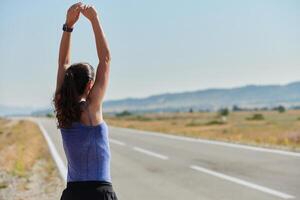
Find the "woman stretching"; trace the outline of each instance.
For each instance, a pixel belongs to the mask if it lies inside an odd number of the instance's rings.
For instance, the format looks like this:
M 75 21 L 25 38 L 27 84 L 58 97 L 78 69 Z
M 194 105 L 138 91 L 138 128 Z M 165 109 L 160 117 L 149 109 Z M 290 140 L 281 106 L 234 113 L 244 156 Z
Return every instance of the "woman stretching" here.
M 57 126 L 61 132 L 64 150 L 68 161 L 67 186 L 62 193 L 61 200 L 117 200 L 117 197 L 113 189 L 110 174 L 110 150 L 108 138 L 108 127 L 102 116 L 102 104 L 109 79 L 110 53 L 98 15 L 94 7 L 78 3 L 73 5 L 68 9 L 66 21 L 63 27 L 63 32 L 59 52 L 57 82 L 56 91 L 53 100 L 55 107 L 55 111 L 58 122 Z M 71 33 L 77 20 L 79 19 L 80 14 L 84 15 L 91 23 L 95 37 L 96 44 L 99 61 L 96 74 L 92 66 L 86 62 L 70 64 L 70 47 Z

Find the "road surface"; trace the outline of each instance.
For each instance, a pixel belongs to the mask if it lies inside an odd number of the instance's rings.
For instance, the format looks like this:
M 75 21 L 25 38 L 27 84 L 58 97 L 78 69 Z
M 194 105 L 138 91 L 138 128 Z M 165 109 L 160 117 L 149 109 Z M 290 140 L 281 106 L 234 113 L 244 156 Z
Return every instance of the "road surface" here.
M 164 200 L 185 200 L 189 199 L 200 200 L 259 200 L 300 199 L 300 154 L 296 153 L 252 147 L 227 143 L 193 139 L 131 129 L 113 127 L 108 124 L 112 159 L 111 165 L 112 181 L 117 194 L 120 200 L 151 200 L 155 199 Z M 56 127 L 54 119 L 42 118 L 35 118 L 44 131 L 48 136 L 63 164 L 62 170 L 65 170 L 66 160 L 63 150 L 60 132 Z

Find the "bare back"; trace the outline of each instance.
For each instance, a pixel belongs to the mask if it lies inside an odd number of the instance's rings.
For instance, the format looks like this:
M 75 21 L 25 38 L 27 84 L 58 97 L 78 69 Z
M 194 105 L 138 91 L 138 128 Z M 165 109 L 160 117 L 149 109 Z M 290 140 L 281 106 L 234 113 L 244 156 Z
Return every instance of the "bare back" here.
M 104 121 L 102 113 L 102 106 L 100 109 L 94 108 L 88 99 L 85 101 L 83 101 L 81 109 L 82 109 L 82 111 L 80 121 L 83 124 L 89 126 L 95 126 L 103 122 Z

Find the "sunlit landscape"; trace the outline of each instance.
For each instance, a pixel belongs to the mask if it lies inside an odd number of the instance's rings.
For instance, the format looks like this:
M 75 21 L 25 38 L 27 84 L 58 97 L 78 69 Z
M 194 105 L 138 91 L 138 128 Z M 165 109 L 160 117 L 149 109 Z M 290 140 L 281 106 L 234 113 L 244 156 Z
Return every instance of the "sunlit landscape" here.
M 239 112 L 219 113 L 213 112 L 208 113 L 204 112 L 176 113 L 148 114 L 133 114 L 124 112 L 114 117 L 108 116 L 106 119 L 109 124 L 113 126 L 160 132 L 170 134 L 209 139 L 226 141 L 270 147 L 276 147 L 293 150 L 299 150 L 300 146 L 300 110 L 290 110 L 285 112 L 271 111 L 257 111 L 247 112 L 243 111 Z
M 0 9 L 0 200 L 189 200 L 300 200 L 300 0 L 279 0 L 259 1 L 220 0 L 210 1 L 189 0 L 113 1 L 87 0 L 83 2 L 54 0 L 48 1 L 32 1 L 2 0 Z M 97 198 L 91 199 L 94 194 Z

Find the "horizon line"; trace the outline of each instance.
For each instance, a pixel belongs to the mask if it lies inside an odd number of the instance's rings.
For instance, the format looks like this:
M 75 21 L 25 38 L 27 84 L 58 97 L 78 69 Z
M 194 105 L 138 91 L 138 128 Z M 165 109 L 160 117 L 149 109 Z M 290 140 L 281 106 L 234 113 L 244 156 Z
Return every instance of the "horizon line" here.
M 170 92 L 165 92 L 153 94 L 150 94 L 146 96 L 136 97 L 133 96 L 120 98 L 112 99 L 105 100 L 103 103 L 110 101 L 116 101 L 132 99 L 146 99 L 150 97 L 158 96 L 168 94 L 172 94 L 189 93 L 202 91 L 213 90 L 229 90 L 234 89 L 247 87 L 252 86 L 260 87 L 273 86 L 286 86 L 291 84 L 300 83 L 300 80 L 296 80 L 294 81 L 293 81 L 285 83 L 278 83 L 262 84 L 252 83 L 241 85 L 226 87 L 211 87 L 200 89 L 189 90 Z M 16 105 L 4 104 L 0 103 L 0 106 L 6 107 L 25 108 L 29 108 L 38 110 L 44 108 L 48 108 L 49 106 L 50 105 L 45 105 L 41 106 L 33 107 L 29 105 Z
M 228 90 L 242 88 L 252 86 L 258 87 L 277 86 L 286 86 L 291 84 L 300 83 L 300 80 L 295 80 L 297 81 L 293 81 L 285 83 L 279 83 L 261 84 L 251 83 L 243 85 L 232 86 L 228 87 L 211 87 L 200 89 L 189 90 L 170 92 L 164 92 L 160 93 L 152 94 L 146 96 L 138 97 L 127 97 L 112 99 L 105 100 L 103 103 L 109 101 L 116 101 L 132 99 L 145 99 L 151 97 L 158 96 L 166 94 L 172 94 L 189 93 L 202 91 L 213 90 Z

